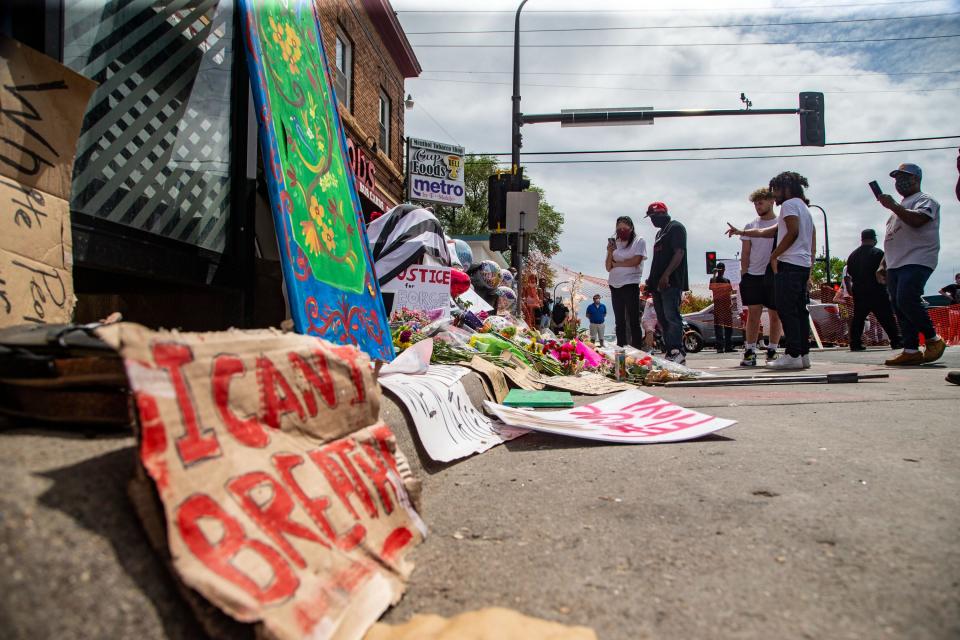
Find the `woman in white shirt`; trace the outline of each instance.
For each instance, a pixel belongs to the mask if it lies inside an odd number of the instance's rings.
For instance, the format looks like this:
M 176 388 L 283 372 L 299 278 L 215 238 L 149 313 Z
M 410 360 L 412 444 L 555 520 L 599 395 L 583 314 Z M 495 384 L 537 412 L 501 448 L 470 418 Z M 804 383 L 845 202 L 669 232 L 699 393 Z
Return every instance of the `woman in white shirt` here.
M 639 299 L 643 268 L 643 262 L 647 255 L 645 241 L 636 234 L 632 220 L 627 216 L 622 216 L 617 219 L 615 236 L 608 239 L 605 267 L 608 272 L 608 283 L 610 287 L 618 346 L 626 346 L 628 343 L 637 348 L 642 348 L 642 333 L 640 319 Z M 627 336 L 629 330 L 629 342 Z

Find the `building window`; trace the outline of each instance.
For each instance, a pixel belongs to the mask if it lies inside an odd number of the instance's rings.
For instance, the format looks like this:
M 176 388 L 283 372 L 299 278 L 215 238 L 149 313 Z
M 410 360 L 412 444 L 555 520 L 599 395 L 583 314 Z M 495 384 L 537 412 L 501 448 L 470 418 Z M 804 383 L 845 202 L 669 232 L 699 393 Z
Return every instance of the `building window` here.
M 336 43 L 334 77 L 336 95 L 338 100 L 351 110 L 352 70 L 352 43 L 338 25 L 336 29 Z
M 63 33 L 64 64 L 100 83 L 89 102 L 75 156 L 71 211 L 127 226 L 219 253 L 225 250 L 230 227 L 231 131 L 234 49 L 232 3 L 188 3 L 189 9 L 159 9 L 149 2 L 116 2 L 107 0 L 64 3 L 64 19 L 69 26 Z
M 379 96 L 379 138 L 378 145 L 389 158 L 390 155 L 390 140 L 391 100 L 381 88 Z

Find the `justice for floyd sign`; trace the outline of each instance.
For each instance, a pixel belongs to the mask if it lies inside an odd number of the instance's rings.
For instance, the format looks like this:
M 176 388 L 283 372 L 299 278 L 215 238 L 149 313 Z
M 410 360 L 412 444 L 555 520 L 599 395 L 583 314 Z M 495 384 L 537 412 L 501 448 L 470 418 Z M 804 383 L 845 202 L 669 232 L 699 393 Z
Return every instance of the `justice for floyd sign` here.
M 408 186 L 408 195 L 410 200 L 457 206 L 463 206 L 465 199 L 463 165 L 464 147 L 413 138 L 409 138 L 407 148 Z

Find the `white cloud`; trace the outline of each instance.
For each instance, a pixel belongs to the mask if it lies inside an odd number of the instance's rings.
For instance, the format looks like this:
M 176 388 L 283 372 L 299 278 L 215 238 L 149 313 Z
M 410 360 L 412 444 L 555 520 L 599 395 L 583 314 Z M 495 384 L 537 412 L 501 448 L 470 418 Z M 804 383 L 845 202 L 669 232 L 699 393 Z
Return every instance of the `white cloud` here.
M 884 74 L 960 69 L 960 38 L 864 44 L 717 47 L 525 48 L 521 50 L 522 111 L 529 113 L 557 112 L 562 108 L 633 106 L 740 109 L 740 91 L 752 99 L 754 108 L 794 107 L 800 90 L 826 91 L 826 129 L 828 142 L 960 134 L 956 116 L 960 109 L 960 91 L 917 91 L 960 87 L 960 74 L 890 75 Z M 647 202 L 662 199 L 688 228 L 691 281 L 704 281 L 702 253 L 710 248 L 732 258 L 740 243 L 722 236 L 726 220 L 743 223 L 753 215 L 746 195 L 782 170 L 797 170 L 810 180 L 809 197 L 829 214 L 831 254 L 845 257 L 858 243 L 861 228 L 882 229 L 887 216 L 870 194 L 866 183 L 874 179 L 893 194 L 889 171 L 901 162 L 915 162 L 925 170 L 923 188 L 942 203 L 940 266 L 927 288 L 932 293 L 960 270 L 960 246 L 954 239 L 960 205 L 954 196 L 958 140 L 881 145 L 827 148 L 813 152 L 842 152 L 953 145 L 952 149 L 895 154 L 692 162 L 658 162 L 571 164 L 532 164 L 542 156 L 523 156 L 528 174 L 545 189 L 548 200 L 567 215 L 559 262 L 586 273 L 601 275 L 604 246 L 617 215 L 630 214 L 650 244 L 654 230 L 641 219 Z M 509 152 L 512 51 L 508 48 L 424 48 L 427 43 L 509 44 L 513 33 L 479 35 L 409 35 L 424 70 L 501 71 L 504 75 L 426 73 L 406 85 L 421 108 L 406 113 L 406 135 L 448 140 L 423 107 L 470 152 Z M 630 12 L 542 13 L 546 10 L 582 9 L 584 3 L 530 0 L 521 19 L 522 29 L 603 26 L 665 26 L 785 21 L 809 21 L 958 12 L 960 2 L 925 2 L 894 5 L 864 2 L 860 7 L 771 10 L 772 3 L 723 0 L 731 9 L 718 13 L 714 2 L 673 2 L 669 11 L 654 3 L 618 2 L 593 3 L 597 9 L 634 9 Z M 563 129 L 553 123 L 524 126 L 524 151 L 794 144 L 800 139 L 797 116 L 662 119 L 652 126 Z M 617 43 L 742 42 L 856 39 L 960 33 L 960 15 L 934 19 L 787 27 L 658 30 L 522 34 L 522 43 Z M 393 0 L 406 31 L 512 29 L 516 2 L 462 2 L 463 9 L 509 10 L 505 13 L 451 13 L 449 3 L 421 0 Z M 793 154 L 801 150 L 789 148 L 735 152 L 642 154 L 634 158 Z M 615 156 L 549 156 L 553 159 L 601 159 Z M 800 77 L 796 75 L 846 76 L 865 73 L 878 74 L 858 77 Z M 434 82 L 440 78 L 498 84 Z M 587 75 L 535 75 L 531 72 L 583 73 Z M 822 222 L 818 222 L 818 237 L 822 248 Z M 440 13 L 408 13 L 426 8 Z M 753 74 L 729 78 L 719 74 Z

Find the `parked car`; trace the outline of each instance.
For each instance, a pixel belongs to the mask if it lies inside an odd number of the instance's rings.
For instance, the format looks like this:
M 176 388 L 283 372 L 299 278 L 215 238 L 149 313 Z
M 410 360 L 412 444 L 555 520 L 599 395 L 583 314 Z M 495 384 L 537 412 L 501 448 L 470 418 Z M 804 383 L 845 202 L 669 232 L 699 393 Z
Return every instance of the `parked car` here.
M 840 307 L 835 303 L 812 303 L 807 306 L 822 343 L 827 344 L 847 344 L 849 335 L 848 320 L 841 316 Z M 700 311 L 683 315 L 683 319 L 692 329 L 701 335 L 704 345 L 710 347 L 715 345 L 713 304 Z M 732 344 L 741 346 L 744 342 L 744 332 L 740 329 L 734 328 L 732 334 Z M 761 324 L 765 338 L 770 325 L 767 312 L 765 308 L 761 317 Z M 745 321 L 745 313 L 740 320 Z

